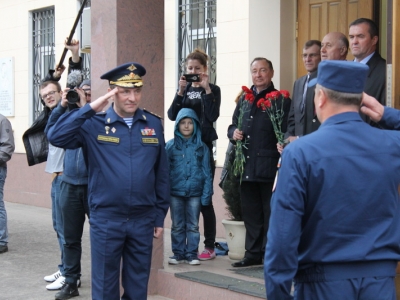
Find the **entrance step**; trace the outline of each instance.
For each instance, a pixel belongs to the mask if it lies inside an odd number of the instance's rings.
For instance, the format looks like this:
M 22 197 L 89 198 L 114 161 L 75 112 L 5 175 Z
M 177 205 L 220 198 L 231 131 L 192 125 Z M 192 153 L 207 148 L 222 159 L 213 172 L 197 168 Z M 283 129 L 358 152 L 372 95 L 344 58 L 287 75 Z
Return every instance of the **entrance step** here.
M 237 261 L 230 259 L 227 255 L 223 256 L 218 256 L 214 259 L 210 260 L 202 261 L 200 265 L 190 265 L 186 263 L 182 263 L 177 265 L 168 265 L 168 258 L 173 255 L 171 248 L 170 233 L 170 229 L 164 228 L 164 269 L 157 270 L 157 295 L 176 300 L 215 300 L 220 300 L 224 299 L 235 300 L 255 300 L 266 299 L 266 293 L 265 289 L 262 265 L 243 268 L 233 268 L 231 264 Z M 202 251 L 204 241 L 200 240 L 199 251 Z M 218 242 L 224 242 L 224 239 L 217 239 Z
M 265 289 L 264 285 L 256 282 L 248 281 L 209 272 L 205 271 L 195 271 L 191 272 L 174 273 L 176 277 L 193 281 L 220 288 L 228 289 L 228 290 L 261 298 L 266 299 Z
M 185 300 L 189 299 L 194 300 L 206 299 L 211 300 L 219 300 L 223 299 L 236 300 L 255 300 L 266 299 L 264 285 L 258 282 L 244 280 L 205 271 L 194 271 L 173 273 L 163 270 L 158 270 L 158 294 L 176 300 Z

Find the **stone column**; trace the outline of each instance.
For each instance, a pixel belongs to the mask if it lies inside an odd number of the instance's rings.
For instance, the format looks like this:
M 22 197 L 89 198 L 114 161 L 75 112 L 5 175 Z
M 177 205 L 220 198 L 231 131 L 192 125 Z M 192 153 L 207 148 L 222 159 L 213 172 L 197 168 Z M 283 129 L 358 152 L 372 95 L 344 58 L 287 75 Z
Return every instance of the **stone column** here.
M 107 71 L 121 64 L 133 61 L 142 64 L 148 72 L 144 77 L 144 87 L 141 107 L 163 116 L 164 106 L 164 1 L 154 0 L 108 0 L 106 1 L 92 1 L 91 6 L 91 69 L 92 89 L 95 99 L 106 92 L 108 84 L 105 80 L 100 80 L 100 76 Z
M 105 1 L 91 1 L 91 65 L 92 99 L 95 99 L 105 93 L 108 87 L 108 81 L 100 80 L 100 76 L 107 71 L 121 64 L 134 61 L 143 65 L 148 72 L 143 78 L 144 82 L 143 95 L 140 106 L 159 115 L 163 116 L 164 112 L 164 1 L 156 0 L 109 0 Z M 154 240 L 153 254 L 148 293 L 157 294 L 157 270 L 163 267 L 163 239 Z

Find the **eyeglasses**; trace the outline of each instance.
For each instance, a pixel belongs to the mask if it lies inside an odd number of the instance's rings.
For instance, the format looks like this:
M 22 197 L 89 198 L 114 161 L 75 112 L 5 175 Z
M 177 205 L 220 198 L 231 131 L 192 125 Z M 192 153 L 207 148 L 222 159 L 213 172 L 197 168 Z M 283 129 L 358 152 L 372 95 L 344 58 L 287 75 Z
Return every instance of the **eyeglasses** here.
M 91 96 L 91 89 L 83 89 L 84 92 L 86 96 Z
M 308 57 L 313 58 L 320 56 L 320 53 L 312 53 L 308 54 L 302 54 L 302 56 L 304 59 Z
M 58 92 L 56 91 L 51 91 L 48 93 L 43 95 L 42 98 L 44 100 L 49 96 L 51 96 L 55 94 L 56 93 Z

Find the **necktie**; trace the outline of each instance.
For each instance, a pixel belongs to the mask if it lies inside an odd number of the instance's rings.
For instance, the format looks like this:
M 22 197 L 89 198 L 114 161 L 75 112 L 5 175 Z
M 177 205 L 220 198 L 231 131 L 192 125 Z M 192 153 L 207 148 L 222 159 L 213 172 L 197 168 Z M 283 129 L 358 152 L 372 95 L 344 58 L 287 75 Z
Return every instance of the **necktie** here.
M 301 112 L 304 113 L 305 106 L 306 100 L 306 96 L 308 87 L 308 83 L 309 81 L 310 75 L 307 75 L 307 77 L 304 87 L 302 100 L 301 107 Z

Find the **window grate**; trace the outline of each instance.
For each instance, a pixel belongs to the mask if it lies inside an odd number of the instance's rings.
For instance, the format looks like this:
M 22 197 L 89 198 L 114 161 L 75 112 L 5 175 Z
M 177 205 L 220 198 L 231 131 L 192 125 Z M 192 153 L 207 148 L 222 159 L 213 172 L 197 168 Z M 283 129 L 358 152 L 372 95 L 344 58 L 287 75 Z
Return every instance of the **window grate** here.
M 32 33 L 33 55 L 33 102 L 34 100 L 33 119 L 35 120 L 43 109 L 39 93 L 39 86 L 41 81 L 47 74 L 49 69 L 55 67 L 55 32 L 54 11 L 54 7 L 44 10 L 40 10 L 32 12 L 33 29 Z
M 179 12 L 179 27 L 178 68 L 178 83 L 180 76 L 186 72 L 185 60 L 188 54 L 192 52 L 195 48 L 199 48 L 205 51 L 209 57 L 209 64 L 208 68 L 211 83 L 216 83 L 216 39 L 217 35 L 216 18 L 216 0 L 180 0 L 178 8 Z M 213 150 L 214 160 L 216 157 L 216 140 L 213 143 Z M 216 123 L 214 123 L 214 127 L 216 127 Z
M 91 57 L 90 52 L 86 53 L 81 52 L 80 55 L 82 58 L 82 70 L 83 78 L 86 79 L 90 79 L 91 77 Z M 87 0 L 85 7 L 91 7 L 91 0 Z M 82 38 L 82 22 L 80 22 L 80 35 Z M 78 0 L 80 1 L 80 5 L 82 5 L 83 1 L 84 0 Z M 79 39 L 82 40 L 82 39 L 83 38 Z
M 209 56 L 209 68 L 210 82 L 216 83 L 216 0 L 179 0 L 179 32 L 178 75 L 178 79 L 185 71 L 185 59 L 188 54 L 192 52 L 195 48 L 199 48 L 205 51 Z

